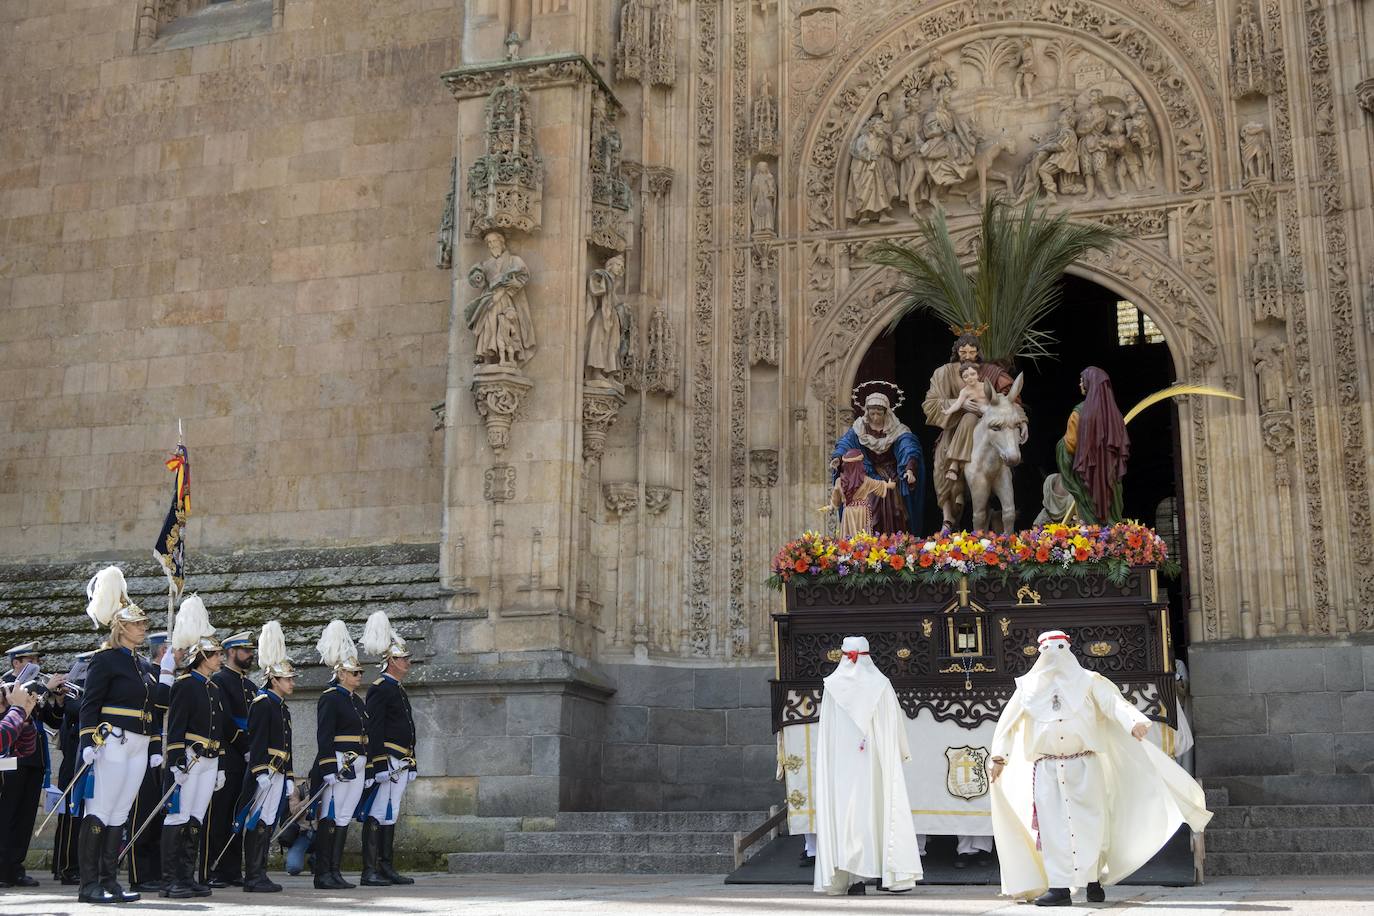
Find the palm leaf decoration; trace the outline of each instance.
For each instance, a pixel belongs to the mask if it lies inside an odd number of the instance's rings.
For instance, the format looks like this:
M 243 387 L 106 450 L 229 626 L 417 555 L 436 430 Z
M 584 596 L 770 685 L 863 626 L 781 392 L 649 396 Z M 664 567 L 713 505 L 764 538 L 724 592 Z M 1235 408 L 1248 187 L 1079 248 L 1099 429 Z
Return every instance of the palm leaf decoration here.
M 976 262 L 971 273 L 961 263 L 943 211 L 937 208 L 932 216 L 918 218 L 916 244 L 879 241 L 865 257 L 868 262 L 896 270 L 899 280 L 892 294 L 902 306 L 891 326 L 913 311 L 928 312 L 952 328 L 986 328 L 981 337 L 983 359 L 1009 365 L 1016 356 L 1032 360 L 1053 356 L 1054 335 L 1040 326 L 1062 299 L 1061 279 L 1067 268 L 1090 251 L 1106 251 L 1122 234 L 1109 226 L 1071 222 L 1065 212 L 1050 216 L 1035 196 L 1018 207 L 994 197 L 982 209 Z
M 1185 383 L 1179 383 L 1151 394 L 1144 398 L 1128 411 L 1123 418 L 1123 422 L 1127 424 L 1144 410 L 1153 405 L 1170 398 L 1195 395 L 1216 397 L 1239 400 L 1244 400 L 1240 396 L 1219 388 L 1204 385 Z

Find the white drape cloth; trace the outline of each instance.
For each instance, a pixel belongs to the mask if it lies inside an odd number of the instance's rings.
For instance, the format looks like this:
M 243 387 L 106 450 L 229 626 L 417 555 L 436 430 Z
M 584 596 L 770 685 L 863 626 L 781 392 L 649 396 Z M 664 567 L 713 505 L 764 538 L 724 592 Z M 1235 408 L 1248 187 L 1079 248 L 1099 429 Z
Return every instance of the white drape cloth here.
M 1146 720 L 1107 678 L 1082 669 L 1065 642 L 1042 643 L 1041 656 L 1030 673 L 1017 679 L 1016 691 L 999 720 L 992 755 L 1006 757 L 1006 769 L 992 788 L 992 818 L 1002 875 L 1002 894 L 1022 898 L 1036 897 L 1050 887 L 1078 888 L 1098 879 L 1104 886 L 1119 883 L 1148 861 L 1184 822 L 1201 832 L 1210 818 L 1200 785 L 1152 743 L 1131 738 L 1130 727 Z M 1032 812 L 1038 821 L 1041 850 L 1037 849 Z
M 148 762 L 149 736 L 129 733 L 120 730 L 120 734 L 112 734 L 105 742 L 91 766 L 93 773 L 93 797 L 85 801 L 85 813 L 96 817 L 108 827 L 118 827 L 125 823 L 142 781 Z
M 853 658 L 843 656 L 836 671 L 826 678 L 821 708 L 817 747 L 815 803 L 817 833 L 814 890 L 819 893 L 844 894 L 852 882 L 874 877 L 891 890 L 909 889 L 922 874 L 901 763 L 911 757 L 905 739 L 904 717 L 890 683 L 869 659 L 867 640 L 851 637 L 846 639 L 841 651 L 866 653 Z

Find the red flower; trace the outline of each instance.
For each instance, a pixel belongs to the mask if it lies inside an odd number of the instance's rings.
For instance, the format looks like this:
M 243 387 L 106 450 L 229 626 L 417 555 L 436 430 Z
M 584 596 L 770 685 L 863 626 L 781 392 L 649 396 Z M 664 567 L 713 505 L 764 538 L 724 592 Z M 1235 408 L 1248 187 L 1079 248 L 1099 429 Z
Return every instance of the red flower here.
M 999 565 L 999 559 L 995 553 L 988 552 L 984 554 L 984 562 L 992 566 L 996 566 Z
M 1035 556 L 1037 561 L 1043 563 L 1049 561 L 1050 555 L 1049 548 L 1042 546 L 1037 549 Z
M 891 555 L 889 562 L 890 566 L 895 570 L 900 570 L 904 568 L 905 564 L 905 558 L 901 553 Z
M 926 552 L 921 554 L 919 564 L 922 568 L 931 566 L 933 562 L 933 554 Z
M 1143 542 L 1142 536 L 1138 532 L 1132 531 L 1127 537 L 1127 542 L 1130 547 L 1135 548 L 1139 548 Z
M 807 571 L 809 567 L 808 561 L 804 558 L 800 558 L 795 561 L 792 568 L 799 573 L 803 573 Z
M 1087 559 L 1089 555 L 1087 550 L 1083 548 L 1076 548 L 1074 552 L 1075 560 L 1082 562 Z

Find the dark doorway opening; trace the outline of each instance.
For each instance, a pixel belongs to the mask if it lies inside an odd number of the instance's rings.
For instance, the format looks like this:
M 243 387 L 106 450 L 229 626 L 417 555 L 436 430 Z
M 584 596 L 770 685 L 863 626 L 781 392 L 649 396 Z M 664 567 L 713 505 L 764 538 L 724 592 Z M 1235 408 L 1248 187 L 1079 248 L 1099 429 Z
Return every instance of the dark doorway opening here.
M 1026 373 L 1022 397 L 1029 424 L 1029 440 L 1023 448 L 1023 463 L 1014 473 L 1018 528 L 1029 528 L 1042 507 L 1042 486 L 1047 475 L 1056 471 L 1055 450 L 1071 410 L 1082 400 L 1077 381 L 1083 367 L 1094 364 L 1110 374 L 1118 404 L 1124 413 L 1145 396 L 1175 383 L 1174 363 L 1162 334 L 1150 318 L 1121 296 L 1089 280 L 1066 275 L 1062 303 L 1046 327 L 1057 337 L 1056 359 L 1017 363 L 1012 372 Z M 910 314 L 871 345 L 853 381 L 888 379 L 902 388 L 907 398 L 897 414 L 919 438 L 928 467 L 925 515 L 920 531 L 938 530 L 942 519 L 929 477 L 938 429 L 926 424 L 922 405 L 932 372 L 949 359 L 953 335 L 940 321 L 923 314 Z M 1130 423 L 1131 454 L 1124 484 L 1124 515 L 1154 527 L 1169 544 L 1171 555 L 1185 562 L 1177 410 L 1171 401 L 1150 407 Z M 1172 628 L 1181 649 L 1187 631 L 1180 579 L 1168 583 Z M 962 525 L 971 523 L 967 507 Z

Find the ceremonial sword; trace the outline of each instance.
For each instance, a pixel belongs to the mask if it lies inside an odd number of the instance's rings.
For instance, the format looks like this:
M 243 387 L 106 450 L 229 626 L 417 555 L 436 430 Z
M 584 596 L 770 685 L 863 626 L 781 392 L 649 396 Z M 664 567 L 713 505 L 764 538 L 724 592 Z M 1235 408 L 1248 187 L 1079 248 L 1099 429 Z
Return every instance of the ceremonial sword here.
M 40 824 L 33 834 L 33 838 L 37 838 L 47 825 L 53 816 L 61 809 L 63 801 L 75 786 L 83 774 L 93 765 L 95 757 L 91 762 L 83 763 L 82 767 L 77 771 L 69 784 L 58 799 L 56 804 Z M 92 740 L 93 745 L 98 748 L 102 746 L 106 737 L 113 728 L 107 723 L 101 723 L 97 728 Z
M 120 852 L 116 860 L 116 867 L 133 847 L 136 841 L 156 817 L 171 796 L 184 783 L 178 783 L 173 776 L 173 784 L 164 794 L 153 807 L 149 815 L 129 839 L 128 843 Z M 193 751 L 189 751 L 187 756 L 189 758 L 182 770 L 189 776 L 190 770 L 201 757 Z
M 276 841 L 286 829 L 308 811 L 330 785 L 327 781 L 322 780 L 322 784 L 318 791 L 308 799 L 306 803 L 293 816 L 283 823 L 273 836 L 269 840 L 269 846 Z M 350 766 L 359 755 L 355 752 L 345 752 L 344 767 Z

